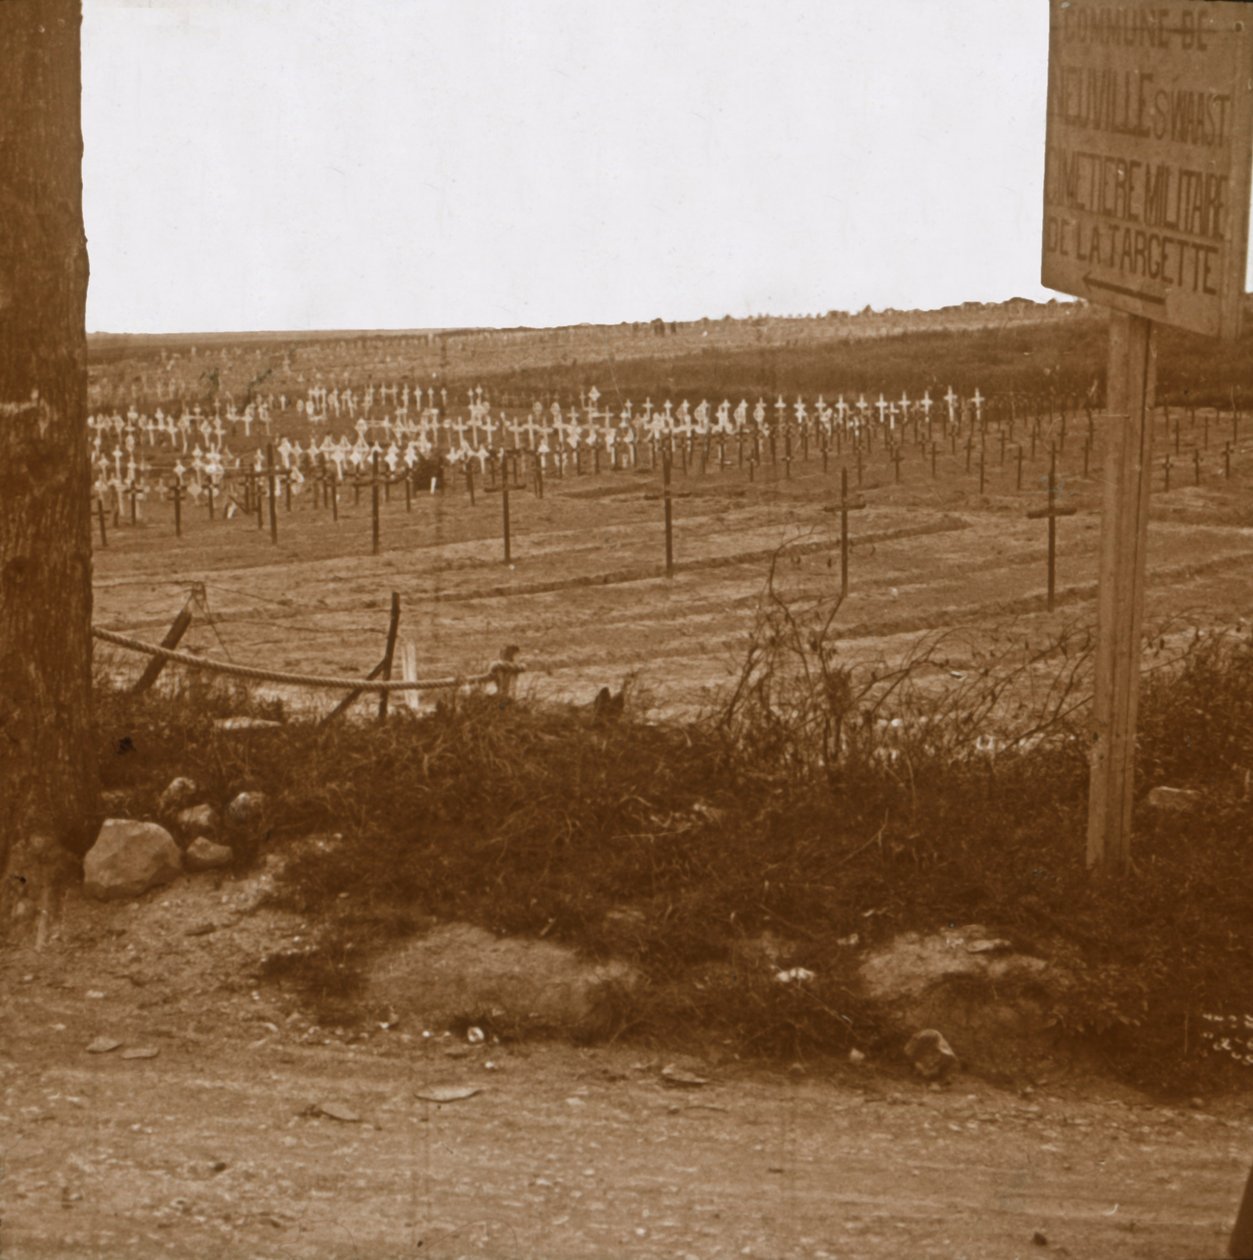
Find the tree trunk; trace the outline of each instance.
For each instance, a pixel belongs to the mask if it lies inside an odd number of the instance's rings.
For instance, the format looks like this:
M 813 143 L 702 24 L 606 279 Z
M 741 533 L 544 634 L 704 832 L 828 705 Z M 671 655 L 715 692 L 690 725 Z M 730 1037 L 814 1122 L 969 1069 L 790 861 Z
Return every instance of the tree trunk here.
M 5 0 L 0 5 L 0 869 L 6 877 L 2 904 L 22 895 L 53 840 L 81 853 L 88 843 L 98 804 L 91 722 L 91 598 L 90 476 L 86 436 L 86 359 L 85 306 L 88 271 L 83 223 L 80 52 L 81 0 Z

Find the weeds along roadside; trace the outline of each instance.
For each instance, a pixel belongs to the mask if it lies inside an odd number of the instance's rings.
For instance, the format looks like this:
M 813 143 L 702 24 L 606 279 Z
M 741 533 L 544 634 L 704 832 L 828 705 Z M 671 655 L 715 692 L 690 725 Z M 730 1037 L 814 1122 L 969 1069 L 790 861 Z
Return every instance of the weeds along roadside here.
M 213 727 L 221 715 L 282 716 L 275 705 L 188 676 L 173 689 L 134 698 L 102 681 L 96 705 L 102 781 L 146 817 L 174 774 L 192 774 L 219 805 L 241 788 L 261 788 L 274 798 L 272 848 L 315 831 L 343 836 L 322 849 L 299 845 L 281 871 L 275 897 L 317 924 L 315 947 L 270 966 L 337 1023 L 361 1014 L 356 988 L 373 953 L 437 920 L 465 920 L 499 932 L 536 935 L 635 963 L 646 978 L 607 1033 L 720 1046 L 748 1056 L 792 1058 L 882 1045 L 889 1030 L 855 983 L 860 953 L 897 933 L 979 921 L 1020 948 L 1071 963 L 1077 980 L 1042 994 L 1060 1035 L 1095 1045 L 1117 1072 L 1143 1085 L 1192 1089 L 1238 1076 L 1241 1040 L 1206 1038 L 1204 1015 L 1253 1013 L 1253 957 L 1248 870 L 1253 844 L 1253 645 L 1246 633 L 1185 634 L 1175 625 L 1156 635 L 1140 711 L 1139 783 L 1202 788 L 1202 802 L 1190 815 L 1137 817 L 1135 869 L 1125 881 L 1094 884 L 1083 867 L 1089 632 L 1076 624 L 1028 644 L 1008 625 L 973 649 L 952 632 L 922 638 L 903 661 L 847 662 L 838 651 L 838 607 L 792 589 L 776 564 L 746 646 L 739 678 L 720 709 L 692 723 L 648 722 L 628 695 L 621 715 L 466 696 L 418 719 L 400 709 L 383 724 L 295 722 L 242 739 Z M 753 945 L 770 933 L 779 967 L 808 967 L 816 978 L 804 987 L 779 985 Z

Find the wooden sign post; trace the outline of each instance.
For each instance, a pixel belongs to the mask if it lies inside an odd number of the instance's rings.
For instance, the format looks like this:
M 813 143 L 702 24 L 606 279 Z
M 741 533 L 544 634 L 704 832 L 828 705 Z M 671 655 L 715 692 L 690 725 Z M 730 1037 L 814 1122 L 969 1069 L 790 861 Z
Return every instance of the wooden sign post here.
M 1102 0 L 1051 0 L 1042 284 L 1112 308 L 1107 383 L 1107 424 L 1087 858 L 1091 869 L 1121 873 L 1129 862 L 1142 619 L 1151 474 L 1151 422 L 1155 369 L 1153 324 L 1162 322 L 1211 336 L 1236 337 L 1243 303 L 1253 137 L 1253 7 L 1231 0 L 1126 0 L 1115 7 Z

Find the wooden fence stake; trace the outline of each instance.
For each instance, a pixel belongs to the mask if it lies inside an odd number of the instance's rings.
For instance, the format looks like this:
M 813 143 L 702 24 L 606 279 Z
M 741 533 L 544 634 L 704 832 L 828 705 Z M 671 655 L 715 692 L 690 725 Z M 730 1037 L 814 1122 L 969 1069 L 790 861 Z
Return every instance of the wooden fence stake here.
M 189 598 L 182 609 L 177 615 L 161 642 L 163 648 L 172 649 L 176 647 L 193 620 L 192 607 L 193 600 Z M 132 694 L 141 694 L 150 688 L 162 671 L 167 663 L 163 657 L 152 657 L 131 689 Z
M 104 504 L 102 496 L 96 500 L 98 523 L 102 549 L 108 546 L 107 540 Z M 1228 463 L 1228 476 L 1229 474 L 1229 461 Z
M 345 711 L 363 694 L 363 689 L 357 689 L 348 692 L 340 702 L 326 715 L 321 724 L 325 725 Z M 372 681 L 379 677 L 383 669 L 384 662 L 380 661 L 366 676 L 365 681 Z
M 501 471 L 501 487 L 503 538 L 504 562 L 507 566 L 511 563 L 511 534 L 509 486 L 508 471 L 506 467 L 502 466 Z

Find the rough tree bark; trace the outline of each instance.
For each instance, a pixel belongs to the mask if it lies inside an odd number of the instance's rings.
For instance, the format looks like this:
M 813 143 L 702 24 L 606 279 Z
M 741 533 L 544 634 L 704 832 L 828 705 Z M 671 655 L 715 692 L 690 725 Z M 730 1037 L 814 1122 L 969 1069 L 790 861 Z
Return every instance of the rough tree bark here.
M 88 270 L 83 218 L 80 52 L 81 0 L 4 0 L 0 5 L 0 869 L 6 877 L 0 905 L 20 895 L 46 858 L 50 840 L 82 853 L 95 818 L 97 795 L 90 725 L 91 613 L 90 475 L 85 437 L 86 385 L 85 306 Z

